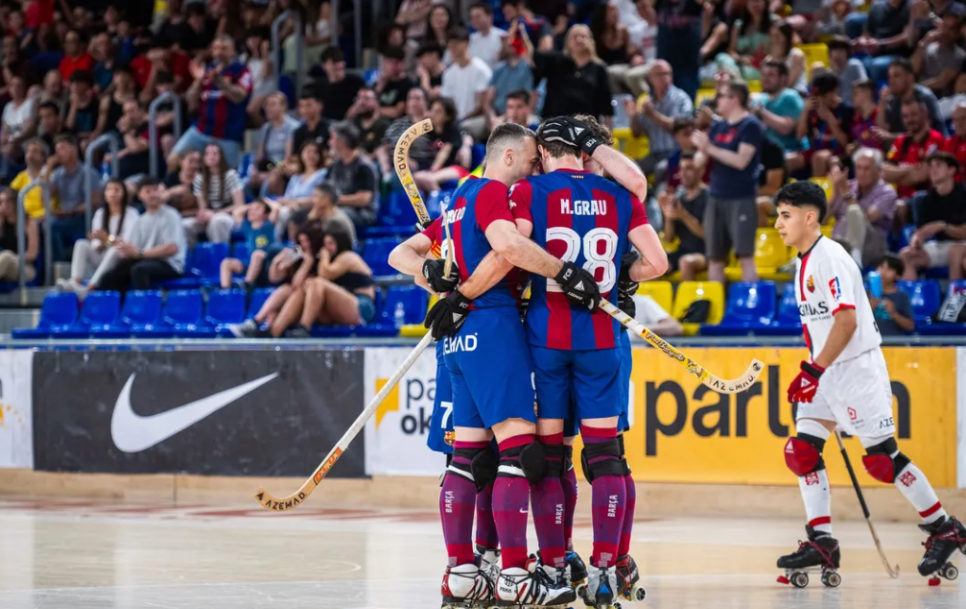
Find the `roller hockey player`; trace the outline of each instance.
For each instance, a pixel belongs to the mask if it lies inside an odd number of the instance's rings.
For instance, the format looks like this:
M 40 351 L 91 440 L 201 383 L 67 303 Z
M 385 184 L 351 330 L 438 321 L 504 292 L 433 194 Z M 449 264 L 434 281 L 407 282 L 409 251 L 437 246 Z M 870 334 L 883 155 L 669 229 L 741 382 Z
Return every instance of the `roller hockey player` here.
M 862 462 L 868 474 L 878 481 L 893 484 L 917 510 L 923 522 L 919 527 L 927 534 L 926 553 L 917 568 L 922 576 L 949 576 L 948 561 L 957 548 L 966 552 L 966 528 L 955 518 L 946 513 L 924 473 L 897 447 L 892 409 L 892 392 L 887 368 L 880 346 L 882 341 L 862 282 L 861 271 L 843 247 L 821 235 L 819 227 L 828 207 L 822 188 L 810 182 L 797 182 L 784 186 L 775 196 L 779 216 L 776 225 L 785 243 L 800 251 L 795 289 L 810 359 L 801 363 L 801 370 L 788 389 L 788 401 L 798 404 L 795 435 L 785 445 L 784 457 L 790 470 L 798 476 L 807 516 L 807 539 L 796 552 L 778 559 L 778 568 L 786 570 L 785 580 L 800 587 L 808 583 L 806 569 L 822 571 L 824 585 L 835 587 L 841 580 L 837 572 L 841 549 L 832 535 L 829 482 L 822 454 L 827 439 L 837 426 L 859 438 L 866 452 Z

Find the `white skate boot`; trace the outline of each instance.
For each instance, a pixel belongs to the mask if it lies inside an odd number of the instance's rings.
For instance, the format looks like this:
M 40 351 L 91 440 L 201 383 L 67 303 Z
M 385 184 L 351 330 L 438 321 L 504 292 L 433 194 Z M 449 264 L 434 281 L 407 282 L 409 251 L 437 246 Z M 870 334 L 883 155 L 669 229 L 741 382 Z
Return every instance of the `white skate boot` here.
M 564 583 L 558 583 L 555 578 L 557 570 L 551 569 L 555 575 L 552 579 L 542 568 L 538 568 L 536 560 L 531 559 L 527 563 L 527 569 L 515 568 L 503 569 L 497 582 L 495 595 L 497 606 L 514 606 L 537 607 L 560 606 L 566 605 L 577 599 L 573 589 Z
M 600 569 L 592 564 L 588 568 L 588 576 L 586 584 L 578 586 L 577 593 L 583 600 L 586 606 L 601 609 L 620 609 L 620 605 L 617 601 L 618 595 L 618 587 L 616 569 L 614 565 Z
M 463 609 L 489 606 L 493 599 L 493 584 L 487 575 L 475 564 L 466 564 L 446 569 L 441 585 L 442 599 L 442 609 Z
M 496 583 L 501 571 L 500 560 L 500 549 L 485 549 L 479 555 L 479 565 L 480 571 L 484 573 L 492 583 Z

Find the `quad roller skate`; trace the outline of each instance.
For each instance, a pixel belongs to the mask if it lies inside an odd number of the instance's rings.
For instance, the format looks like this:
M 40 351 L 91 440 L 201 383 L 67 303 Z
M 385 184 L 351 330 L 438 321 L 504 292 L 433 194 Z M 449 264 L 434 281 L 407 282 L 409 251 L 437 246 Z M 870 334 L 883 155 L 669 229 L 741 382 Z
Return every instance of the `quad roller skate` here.
M 565 576 L 565 568 L 545 568 L 538 565 L 535 557 L 527 561 L 527 568 L 509 568 L 501 571 L 495 587 L 495 599 L 490 606 L 499 608 L 510 607 L 517 609 L 533 609 L 549 607 L 566 607 L 577 598 L 573 589 L 565 583 L 559 583 Z
M 816 533 L 810 526 L 806 526 L 808 541 L 799 543 L 799 548 L 796 552 L 778 559 L 777 564 L 778 568 L 785 570 L 785 575 L 777 577 L 777 582 L 784 584 L 790 584 L 796 588 L 805 588 L 809 582 L 809 573 L 821 573 L 821 580 L 824 586 L 832 588 L 837 587 L 841 584 L 841 577 L 838 572 L 840 561 L 840 554 L 838 542 L 829 535 Z
M 923 543 L 926 549 L 925 554 L 918 566 L 919 573 L 924 576 L 933 576 L 927 581 L 931 587 L 940 585 L 942 578 L 951 581 L 957 579 L 959 573 L 957 567 L 948 561 L 957 549 L 966 554 L 966 528 L 960 521 L 949 515 L 945 520 L 927 525 L 919 525 L 922 530 L 929 534 L 929 538 Z
M 501 571 L 500 560 L 500 549 L 487 549 L 477 545 L 477 563 L 481 571 L 486 574 L 491 583 L 495 583 Z
M 577 593 L 588 607 L 599 609 L 622 609 L 619 601 L 618 578 L 615 565 L 601 568 L 591 564 L 588 569 L 587 584 L 582 584 L 577 587 Z
M 623 555 L 618 558 L 616 565 L 616 571 L 619 593 L 625 600 L 632 601 L 643 601 L 646 596 L 646 592 L 643 586 L 636 585 L 640 578 L 638 568 L 633 558 L 628 555 Z
M 571 550 L 567 552 L 565 558 L 569 572 L 569 581 L 572 587 L 576 588 L 578 585 L 586 583 L 588 575 L 586 564 L 577 553 Z
M 486 573 L 473 563 L 447 568 L 441 585 L 442 599 L 442 609 L 484 609 L 491 606 L 494 598 L 493 591 L 493 583 Z

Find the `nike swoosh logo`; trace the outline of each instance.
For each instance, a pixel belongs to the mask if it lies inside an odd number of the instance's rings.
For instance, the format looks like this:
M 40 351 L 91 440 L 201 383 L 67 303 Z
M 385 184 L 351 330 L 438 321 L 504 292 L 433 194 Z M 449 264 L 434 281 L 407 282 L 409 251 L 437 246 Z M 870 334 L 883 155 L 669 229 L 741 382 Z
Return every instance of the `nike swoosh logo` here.
M 127 453 L 134 453 L 146 450 L 181 432 L 210 415 L 277 377 L 277 372 L 244 384 L 158 414 L 147 416 L 140 416 L 134 413 L 131 406 L 130 393 L 136 374 L 131 374 L 123 388 L 116 402 L 111 421 L 111 433 L 113 442 L 118 449 Z

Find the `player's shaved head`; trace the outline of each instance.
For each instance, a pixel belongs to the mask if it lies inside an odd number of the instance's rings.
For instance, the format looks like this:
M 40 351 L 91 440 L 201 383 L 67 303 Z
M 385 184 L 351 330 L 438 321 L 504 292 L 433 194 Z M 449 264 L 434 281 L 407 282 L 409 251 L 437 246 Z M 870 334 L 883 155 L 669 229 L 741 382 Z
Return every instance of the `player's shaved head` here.
M 532 175 L 538 162 L 536 147 L 536 137 L 532 130 L 520 125 L 512 123 L 504 123 L 493 130 L 487 142 L 486 149 L 484 176 L 501 181 L 509 185 L 528 176 Z

